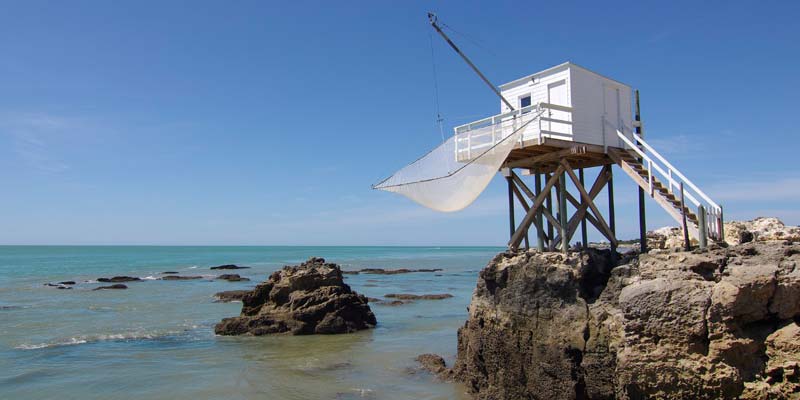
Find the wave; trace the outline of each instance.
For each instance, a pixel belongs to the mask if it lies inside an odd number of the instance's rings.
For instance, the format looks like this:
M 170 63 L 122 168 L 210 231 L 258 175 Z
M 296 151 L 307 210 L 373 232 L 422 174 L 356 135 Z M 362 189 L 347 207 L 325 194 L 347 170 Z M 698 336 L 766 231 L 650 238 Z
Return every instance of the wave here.
M 150 340 L 173 336 L 186 332 L 192 329 L 197 329 L 198 326 L 192 324 L 191 329 L 186 329 L 182 331 L 156 332 L 143 332 L 139 331 L 133 332 L 91 335 L 82 335 L 61 340 L 35 344 L 23 344 L 15 347 L 16 349 L 25 350 L 31 350 L 75 345 L 108 341 L 125 341 Z

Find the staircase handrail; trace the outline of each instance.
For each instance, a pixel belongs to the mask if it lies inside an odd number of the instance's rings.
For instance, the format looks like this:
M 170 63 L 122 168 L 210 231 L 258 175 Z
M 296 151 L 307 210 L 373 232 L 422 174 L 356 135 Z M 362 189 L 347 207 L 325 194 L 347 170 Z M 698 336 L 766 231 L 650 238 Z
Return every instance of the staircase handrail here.
M 651 168 L 661 173 L 662 177 L 668 179 L 671 186 L 680 186 L 679 182 L 672 178 L 670 174 L 658 165 L 658 163 L 654 163 L 651 157 L 650 157 L 635 145 L 617 129 L 618 134 L 622 140 L 647 162 L 648 170 L 648 174 L 653 174 L 650 170 Z M 690 192 L 685 192 L 684 195 L 686 199 L 692 202 L 695 206 L 699 206 L 701 204 Z
M 632 133 L 633 137 L 650 153 L 656 156 L 657 159 L 663 163 L 675 174 L 687 185 L 692 189 L 703 199 L 710 205 L 717 210 L 722 208 L 716 203 L 706 194 L 690 180 L 676 168 L 665 159 L 662 155 L 646 142 L 644 140 L 641 136 L 635 133 Z

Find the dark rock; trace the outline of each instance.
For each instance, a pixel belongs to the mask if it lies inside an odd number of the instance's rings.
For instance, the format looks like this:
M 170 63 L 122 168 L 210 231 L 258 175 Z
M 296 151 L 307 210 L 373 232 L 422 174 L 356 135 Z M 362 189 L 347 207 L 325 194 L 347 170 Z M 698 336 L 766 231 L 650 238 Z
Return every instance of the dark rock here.
M 209 268 L 212 270 L 230 270 L 243 269 L 247 269 L 251 267 L 245 267 L 232 264 L 225 264 L 227 265 L 222 265 Z
M 169 276 L 164 276 L 158 279 L 161 280 L 192 280 L 201 279 L 204 277 L 200 276 L 191 276 L 171 275 L 167 275 Z
M 219 292 L 214 295 L 216 302 L 225 302 L 242 301 L 242 299 L 246 294 L 250 293 L 250 290 L 234 290 L 232 291 L 227 291 Z
M 383 297 L 389 298 L 393 298 L 403 300 L 438 300 L 450 298 L 454 296 L 446 293 L 442 294 L 426 294 L 422 295 L 410 294 L 387 294 Z
M 135 281 L 141 281 L 141 278 L 137 277 L 125 276 L 114 276 L 116 277 L 108 278 L 98 278 L 97 280 L 98 282 L 109 283 L 130 282 Z
M 395 300 L 391 301 L 380 303 L 387 306 L 398 306 L 411 303 L 413 302 L 409 300 L 403 301 L 405 300 Z
M 383 300 L 379 298 L 367 297 L 368 302 L 371 303 L 378 303 L 383 302 Z
M 112 284 L 114 285 L 96 287 L 92 290 L 108 290 L 112 289 L 117 290 L 121 289 L 125 289 L 129 288 L 126 285 L 122 284 Z
M 361 270 L 357 272 L 368 274 L 376 274 L 387 275 L 402 274 L 420 272 L 435 272 L 442 271 L 442 269 L 409 269 L 403 268 L 399 269 L 389 270 L 378 268 L 366 268 Z
M 215 328 L 216 333 L 222 335 L 261 335 L 281 333 L 288 333 L 293 335 L 347 333 L 374 327 L 376 323 L 375 317 L 369 307 L 367 298 L 352 291 L 350 287 L 344 283 L 339 265 L 327 263 L 322 258 L 312 258 L 298 266 L 288 266 L 271 274 L 268 280 L 260 284 L 252 291 L 244 296 L 241 316 L 223 319 Z
M 447 368 L 444 360 L 441 356 L 434 354 L 423 354 L 416 357 L 415 361 L 419 363 L 422 369 L 431 373 L 443 380 L 451 380 L 453 377 L 453 373 L 451 369 Z
M 161 274 L 177 274 L 180 272 L 174 271 L 164 271 L 166 272 L 161 272 Z
M 77 283 L 74 281 L 63 281 L 58 283 L 61 285 L 74 285 Z
M 359 273 L 359 271 L 347 270 L 342 270 L 342 274 L 348 275 L 358 275 Z
M 71 289 L 73 288 L 64 284 L 45 283 L 44 286 L 54 287 L 58 289 Z
M 250 279 L 245 277 L 241 277 L 240 275 L 236 274 L 222 274 L 224 275 L 220 275 L 215 279 L 221 280 L 225 280 L 233 282 L 240 281 L 250 281 Z

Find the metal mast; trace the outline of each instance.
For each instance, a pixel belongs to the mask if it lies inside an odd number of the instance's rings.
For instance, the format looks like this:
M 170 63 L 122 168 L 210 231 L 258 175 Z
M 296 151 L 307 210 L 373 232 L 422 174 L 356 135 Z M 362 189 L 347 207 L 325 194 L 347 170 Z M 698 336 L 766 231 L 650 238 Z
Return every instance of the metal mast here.
M 487 85 L 488 85 L 495 94 L 513 111 L 515 108 L 500 92 L 488 79 L 471 61 L 452 41 L 442 30 L 438 23 L 438 17 L 432 11 L 427 13 L 430 22 L 433 27 L 443 38 L 462 58 L 483 81 Z

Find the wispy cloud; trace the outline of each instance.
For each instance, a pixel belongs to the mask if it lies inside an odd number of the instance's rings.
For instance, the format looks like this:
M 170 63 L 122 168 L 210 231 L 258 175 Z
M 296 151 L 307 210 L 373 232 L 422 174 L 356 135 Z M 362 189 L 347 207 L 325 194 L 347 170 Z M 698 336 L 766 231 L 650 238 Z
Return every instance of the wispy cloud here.
M 52 148 L 53 142 L 60 138 L 69 128 L 73 126 L 71 121 L 65 118 L 39 113 L 17 114 L 4 113 L 0 115 L 0 133 L 10 136 L 13 151 L 25 165 L 37 171 L 46 173 L 55 174 L 67 171 L 71 167 L 56 155 Z
M 746 181 L 737 181 L 720 183 L 709 186 L 709 193 L 715 193 L 716 198 L 722 201 L 778 201 L 797 202 L 800 198 L 800 177 L 777 177 Z

